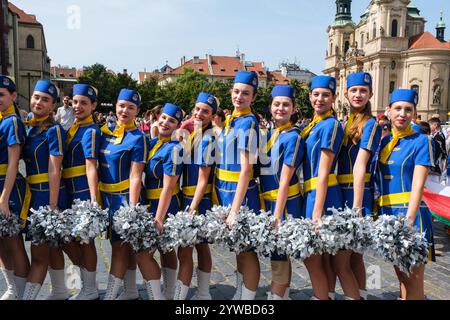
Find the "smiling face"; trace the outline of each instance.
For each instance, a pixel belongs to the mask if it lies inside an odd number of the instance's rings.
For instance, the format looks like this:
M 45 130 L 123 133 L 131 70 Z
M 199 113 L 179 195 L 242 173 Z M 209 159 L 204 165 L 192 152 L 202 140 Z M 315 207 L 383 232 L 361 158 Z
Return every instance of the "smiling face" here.
M 175 130 L 179 127 L 179 122 L 173 117 L 172 117 L 165 113 L 162 113 L 158 119 L 158 127 L 159 135 L 163 137 L 170 137 Z
M 116 105 L 116 114 L 118 121 L 125 123 L 135 119 L 139 111 L 139 109 L 136 104 L 133 103 L 126 100 L 119 100 Z
M 48 116 L 49 115 L 53 112 L 55 105 L 55 103 L 52 96 L 46 93 L 41 92 L 37 91 L 34 91 L 31 98 L 30 103 L 30 108 L 35 118 L 39 118 Z
M 234 107 L 238 110 L 249 108 L 254 101 L 256 96 L 255 95 L 255 90 L 253 86 L 245 84 L 240 83 L 236 83 L 233 85 L 232 94 L 232 103 Z
M 80 95 L 75 95 L 73 98 L 73 105 L 75 118 L 78 120 L 82 120 L 85 119 L 92 114 L 96 107 L 96 102 L 92 103 L 90 99 L 88 97 Z
M 212 120 L 214 116 L 213 111 L 213 110 L 210 106 L 204 103 L 199 102 L 195 105 L 193 113 L 194 120 L 202 123 L 202 126 L 208 125 Z
M 369 86 L 351 86 L 345 94 L 345 96 L 349 102 L 352 108 L 358 111 L 362 110 L 367 104 L 373 95 L 372 91 L 371 91 Z
M 271 106 L 271 113 L 273 118 L 277 125 L 278 126 L 284 125 L 288 123 L 289 122 L 291 117 L 294 113 L 295 111 L 293 103 L 290 97 L 279 96 L 274 98 L 273 98 Z
M 394 103 L 389 107 L 387 109 L 393 128 L 397 131 L 403 130 L 407 128 L 410 124 L 414 117 L 415 113 L 415 105 L 409 102 L 399 101 Z
M 332 92 L 331 90 L 323 88 L 316 88 L 311 92 L 310 97 L 310 102 L 316 114 L 321 115 L 326 113 L 331 110 L 332 106 L 335 101 L 336 97 Z
M 17 96 L 17 94 L 16 92 L 10 93 L 7 89 L 3 88 L 0 88 L 0 111 L 4 111 L 13 104 Z

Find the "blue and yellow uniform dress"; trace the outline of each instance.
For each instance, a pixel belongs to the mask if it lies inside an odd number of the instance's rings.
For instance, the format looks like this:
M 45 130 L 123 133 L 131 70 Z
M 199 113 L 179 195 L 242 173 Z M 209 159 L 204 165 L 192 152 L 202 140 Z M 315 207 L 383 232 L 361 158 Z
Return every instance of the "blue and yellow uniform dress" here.
M 150 206 L 150 211 L 155 215 L 157 210 L 160 197 L 163 187 L 163 183 L 164 175 L 175 176 L 179 176 L 182 174 L 183 160 L 183 149 L 181 145 L 178 141 L 171 141 L 170 137 L 167 139 L 156 137 L 150 141 L 148 163 L 145 169 L 145 193 L 147 202 Z M 167 212 L 175 215 L 181 208 L 181 201 L 180 186 L 178 182 L 175 188 L 172 192 L 172 197 Z
M 112 224 L 114 213 L 122 206 L 129 204 L 129 191 L 130 183 L 129 179 L 132 162 L 145 164 L 147 160 L 148 148 L 148 142 L 146 136 L 135 126 L 134 119 L 129 123 L 121 125 L 117 124 L 110 127 L 106 125 L 101 128 L 101 132 L 99 156 L 99 188 L 103 207 L 109 209 L 110 226 L 109 229 L 109 237 L 112 242 L 121 241 L 120 237 L 116 233 L 112 228 Z
M 23 145 L 25 142 L 25 128 L 19 116 L 15 112 L 14 106 L 12 105 L 4 111 L 0 113 L 0 189 L 3 190 L 5 180 L 8 166 L 8 147 L 16 145 Z M 11 213 L 19 216 L 25 224 L 28 214 L 31 194 L 27 184 L 23 176 L 18 171 L 16 178 L 15 183 L 12 189 L 9 200 Z
M 266 148 L 267 156 L 266 162 L 261 156 L 260 161 L 261 170 L 259 179 L 261 192 L 265 207 L 265 210 L 275 212 L 279 186 L 283 165 L 296 168 L 289 184 L 288 196 L 285 208 L 283 211 L 282 220 L 284 220 L 289 214 L 298 219 L 301 215 L 300 207 L 302 209 L 303 200 L 299 178 L 296 173 L 304 159 L 304 153 L 305 143 L 300 134 L 299 130 L 289 123 L 288 125 L 271 131 L 268 135 L 268 144 Z
M 212 206 L 212 190 L 214 170 L 215 146 L 215 136 L 213 133 L 211 124 L 204 131 L 200 141 L 197 141 L 196 135 L 200 133 L 199 131 L 195 130 L 190 136 L 191 144 L 190 157 L 187 158 L 183 166 L 182 185 L 183 203 L 182 207 L 183 211 L 186 207 L 190 206 L 194 197 L 199 177 L 199 171 L 201 167 L 208 167 L 212 168 L 209 176 L 207 188 L 198 206 L 197 211 L 199 214 L 206 215 L 206 210 L 210 210 Z
M 386 137 L 381 141 L 380 154 L 377 173 L 379 184 L 380 198 L 378 199 L 379 213 L 387 215 L 397 215 L 401 214 L 406 215 L 408 208 L 412 187 L 414 171 L 416 165 L 431 167 L 434 165 L 434 144 L 431 137 L 417 132 L 410 125 L 402 132 L 394 133 Z M 433 228 L 431 214 L 425 202 L 421 201 L 417 215 L 414 224 L 420 232 L 425 232 L 426 238 L 429 244 L 429 259 L 435 261 L 434 242 Z M 392 93 L 391 100 L 391 104 L 397 101 L 417 101 L 417 95 L 414 91 L 407 89 L 398 89 Z
M 330 171 L 328 183 L 328 189 L 324 205 L 324 214 L 328 213 L 327 209 L 333 207 L 338 208 L 342 208 L 344 204 L 341 187 L 339 186 L 335 172 L 336 165 L 344 134 L 343 130 L 338 120 L 334 117 L 331 111 L 323 116 L 315 116 L 315 118 L 307 128 L 302 131 L 302 135 L 305 139 L 306 153 L 303 164 L 304 188 L 304 204 L 303 216 L 311 220 L 316 196 L 317 180 L 322 150 L 332 151 L 335 155 Z M 308 129 L 312 127 L 312 128 L 308 135 Z
M 99 127 L 94 123 L 92 115 L 88 117 L 88 118 L 80 122 L 76 121 L 74 125 L 69 130 L 67 136 L 66 151 L 63 163 L 63 176 L 68 193 L 69 203 L 73 203 L 76 198 L 83 201 L 87 200 L 91 200 L 88 180 L 86 174 L 86 159 L 93 159 L 98 160 L 99 156 L 100 142 L 101 133 Z
M 215 174 L 214 193 L 214 197 L 217 197 L 217 204 L 225 206 L 232 205 L 239 179 L 241 169 L 240 156 L 240 151 L 246 151 L 252 154 L 256 154 L 258 149 L 259 137 L 259 126 L 258 121 L 252 113 L 250 108 L 239 112 L 235 111 L 226 120 L 225 127 L 222 131 L 217 144 L 218 149 L 216 170 Z M 257 212 L 260 210 L 261 206 L 259 195 L 258 186 L 255 179 L 255 171 L 254 168 L 250 178 L 248 189 L 242 204 Z
M 23 152 L 23 156 L 26 165 L 27 181 L 30 187 L 31 195 L 31 200 L 30 207 L 37 210 L 41 206 L 49 205 L 49 198 L 50 194 L 48 169 L 49 159 L 50 156 L 64 156 L 65 144 L 65 132 L 60 124 L 54 123 L 47 129 L 41 128 L 42 124 L 48 117 L 41 119 L 32 119 L 29 124 L 31 126 L 27 130 L 27 137 Z M 68 207 L 67 191 L 63 179 L 61 178 L 58 202 L 58 208 L 62 210 Z
M 353 175 L 353 169 L 360 149 L 364 149 L 370 152 L 370 157 L 366 166 L 366 173 L 364 178 L 365 184 L 363 198 L 363 207 L 362 213 L 365 215 L 371 215 L 373 210 L 374 189 L 371 168 L 372 160 L 378 149 L 381 138 L 381 128 L 375 118 L 371 118 L 364 124 L 361 138 L 356 144 L 346 135 L 344 138 L 343 146 L 339 154 L 338 163 L 338 181 L 342 189 L 344 202 L 349 208 L 353 207 L 354 192 L 353 187 L 354 176 Z M 347 129 L 351 125 L 352 121 L 348 120 Z

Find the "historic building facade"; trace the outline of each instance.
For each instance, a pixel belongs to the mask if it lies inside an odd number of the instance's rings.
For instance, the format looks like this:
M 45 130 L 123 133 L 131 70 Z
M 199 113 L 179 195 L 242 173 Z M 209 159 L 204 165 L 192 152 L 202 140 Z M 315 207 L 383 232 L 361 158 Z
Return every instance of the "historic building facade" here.
M 384 111 L 387 105 L 392 91 L 396 88 L 410 88 L 418 91 L 419 95 L 418 113 L 425 121 L 435 114 L 440 114 L 441 121 L 447 120 L 447 114 L 450 110 L 450 42 L 445 41 L 445 25 L 441 18 L 436 27 L 436 36 L 424 31 L 426 21 L 420 14 L 420 10 L 412 4 L 410 0 L 372 0 L 357 24 L 352 21 L 351 8 L 351 0 L 336 0 L 337 11 L 335 20 L 328 28 L 328 42 L 326 54 L 326 68 L 323 73 L 336 77 L 338 84 L 336 109 L 340 118 L 348 113 L 348 104 L 344 96 L 345 88 L 345 78 L 350 72 L 363 71 L 372 73 L 374 84 L 374 95 L 371 101 L 374 114 Z

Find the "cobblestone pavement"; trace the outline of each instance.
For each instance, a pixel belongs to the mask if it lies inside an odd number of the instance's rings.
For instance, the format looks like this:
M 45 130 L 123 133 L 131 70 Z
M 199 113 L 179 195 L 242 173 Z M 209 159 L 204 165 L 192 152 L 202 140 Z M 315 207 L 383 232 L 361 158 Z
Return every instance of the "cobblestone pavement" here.
M 428 300 L 450 300 L 450 236 L 446 234 L 443 224 L 435 223 L 435 234 L 436 248 L 438 252 L 437 262 L 429 262 L 426 267 L 425 274 L 425 292 Z M 399 294 L 397 278 L 391 265 L 370 254 L 366 254 L 365 259 L 369 286 L 373 286 L 369 291 L 368 300 L 395 300 Z M 220 247 L 212 246 L 213 266 L 210 291 L 214 300 L 229 300 L 234 294 L 234 288 L 235 278 L 234 274 L 235 266 L 235 259 L 232 253 Z M 312 294 L 310 280 L 304 265 L 293 261 L 293 272 L 290 297 L 293 300 L 309 300 Z M 98 239 L 96 241 L 98 256 L 98 285 L 102 296 L 106 288 L 110 264 L 111 248 L 109 241 Z M 269 288 L 271 275 L 270 268 L 270 260 L 261 258 L 261 278 L 256 299 L 261 300 L 266 299 Z M 66 256 L 66 272 L 68 287 L 72 286 L 71 293 L 77 293 L 71 284 L 75 283 L 73 270 L 75 270 Z M 51 289 L 49 275 L 46 279 L 37 299 L 45 299 Z M 145 299 L 147 297 L 139 271 L 137 280 L 141 298 Z M 193 295 L 196 284 L 195 271 L 188 297 L 189 298 Z M 343 299 L 342 291 L 337 281 L 337 300 Z M 0 276 L 0 292 L 5 291 L 5 280 Z M 29 244 L 26 249 L 29 250 Z

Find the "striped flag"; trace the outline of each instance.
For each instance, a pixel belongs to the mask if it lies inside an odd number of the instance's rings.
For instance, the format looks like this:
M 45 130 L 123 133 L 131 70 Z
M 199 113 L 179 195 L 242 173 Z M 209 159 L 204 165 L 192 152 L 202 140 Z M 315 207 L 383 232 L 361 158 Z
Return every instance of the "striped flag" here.
M 450 185 L 445 186 L 438 183 L 427 180 L 424 191 L 423 199 L 428 206 L 433 215 L 435 219 L 450 226 Z

